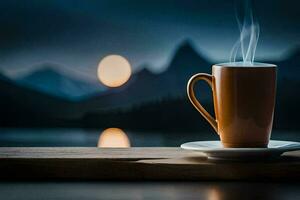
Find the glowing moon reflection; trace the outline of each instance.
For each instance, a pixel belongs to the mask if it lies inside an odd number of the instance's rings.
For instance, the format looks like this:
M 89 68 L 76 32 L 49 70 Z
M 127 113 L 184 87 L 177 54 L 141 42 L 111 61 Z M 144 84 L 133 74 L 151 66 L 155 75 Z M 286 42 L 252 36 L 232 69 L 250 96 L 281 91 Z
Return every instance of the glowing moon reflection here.
M 101 134 L 98 141 L 98 147 L 104 147 L 121 148 L 125 148 L 130 147 L 130 141 L 128 137 L 124 131 L 118 128 L 107 128 L 109 129 L 105 129 Z

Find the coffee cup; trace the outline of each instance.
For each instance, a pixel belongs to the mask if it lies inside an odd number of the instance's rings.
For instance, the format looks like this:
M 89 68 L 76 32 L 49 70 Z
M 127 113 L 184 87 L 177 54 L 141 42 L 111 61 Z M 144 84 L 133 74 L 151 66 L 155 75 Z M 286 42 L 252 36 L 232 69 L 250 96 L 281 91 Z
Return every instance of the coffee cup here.
M 276 87 L 276 76 L 277 66 L 272 64 L 260 63 L 253 63 L 249 64 L 241 63 L 224 63 L 212 65 L 212 75 L 203 73 L 196 74 L 191 77 L 187 85 L 187 94 L 192 104 L 210 124 L 219 136 L 224 147 L 237 148 L 267 147 L 271 135 L 275 105 Z M 204 80 L 211 86 L 213 95 L 215 118 L 209 114 L 195 97 L 194 86 L 200 80 Z

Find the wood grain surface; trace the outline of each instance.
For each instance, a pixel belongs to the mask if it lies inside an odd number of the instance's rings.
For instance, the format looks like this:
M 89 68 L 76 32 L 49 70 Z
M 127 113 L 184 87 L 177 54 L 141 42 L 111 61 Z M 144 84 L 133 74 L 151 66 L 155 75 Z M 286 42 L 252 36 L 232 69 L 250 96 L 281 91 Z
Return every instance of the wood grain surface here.
M 230 161 L 215 161 L 207 160 L 203 154 L 195 152 L 183 150 L 179 148 L 83 148 L 79 147 L 49 148 L 26 148 L 0 147 L 0 178 L 3 180 L 43 180 L 47 179 L 62 180 L 299 180 L 300 176 L 300 151 L 296 151 L 287 153 L 275 160 L 245 161 L 236 162 Z

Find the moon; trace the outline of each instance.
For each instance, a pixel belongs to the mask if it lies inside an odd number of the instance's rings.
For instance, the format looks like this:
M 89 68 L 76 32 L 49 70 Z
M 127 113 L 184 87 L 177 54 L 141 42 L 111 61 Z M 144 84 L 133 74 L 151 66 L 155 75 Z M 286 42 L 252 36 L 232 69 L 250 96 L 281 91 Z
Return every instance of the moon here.
M 106 86 L 116 88 L 114 87 L 119 87 L 126 83 L 129 79 L 132 73 L 131 66 L 127 59 L 119 55 L 108 55 L 101 60 L 98 66 L 98 73 L 97 71 L 98 78 L 102 84 Z

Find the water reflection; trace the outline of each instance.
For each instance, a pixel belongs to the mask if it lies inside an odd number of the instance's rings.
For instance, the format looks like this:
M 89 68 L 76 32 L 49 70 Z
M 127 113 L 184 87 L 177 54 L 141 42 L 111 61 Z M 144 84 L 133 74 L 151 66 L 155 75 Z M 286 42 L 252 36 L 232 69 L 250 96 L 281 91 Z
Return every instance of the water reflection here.
M 219 191 L 215 188 L 211 188 L 208 192 L 208 200 L 222 200 L 220 196 L 220 191 Z
M 99 138 L 97 147 L 114 147 L 123 148 L 130 147 L 130 141 L 128 137 L 124 131 L 118 128 L 107 128 L 109 129 L 105 129 L 101 134 Z
M 105 129 L 93 129 L 71 128 L 4 128 L 0 128 L 0 146 L 5 147 L 95 147 L 98 142 L 100 133 Z M 170 132 L 148 131 L 139 131 L 131 130 L 127 134 L 130 140 L 130 146 L 141 147 L 159 147 L 163 146 L 172 147 L 177 147 L 181 144 L 188 141 L 203 140 L 214 140 L 218 139 L 217 135 L 210 132 L 201 132 L 201 135 L 197 132 Z M 272 134 L 272 139 L 283 140 L 292 140 L 300 142 L 300 136 L 299 132 L 281 131 L 274 131 Z
M 248 183 L 240 183 L 240 185 L 235 183 L 226 183 L 220 185 L 211 187 L 207 192 L 208 198 L 206 199 L 213 200 L 228 200 L 257 199 L 276 199 L 280 196 L 274 192 L 274 186 L 271 187 L 270 184 L 264 183 L 258 183 L 254 184 Z

